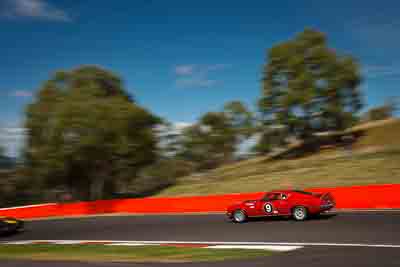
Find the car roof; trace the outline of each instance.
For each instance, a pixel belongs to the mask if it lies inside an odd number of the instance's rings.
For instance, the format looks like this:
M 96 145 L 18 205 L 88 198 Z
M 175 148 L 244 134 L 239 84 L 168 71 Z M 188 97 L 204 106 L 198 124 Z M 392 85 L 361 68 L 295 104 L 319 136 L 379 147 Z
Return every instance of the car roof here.
M 295 191 L 291 190 L 271 190 L 273 191 L 265 192 L 266 193 L 282 193 L 287 194 Z

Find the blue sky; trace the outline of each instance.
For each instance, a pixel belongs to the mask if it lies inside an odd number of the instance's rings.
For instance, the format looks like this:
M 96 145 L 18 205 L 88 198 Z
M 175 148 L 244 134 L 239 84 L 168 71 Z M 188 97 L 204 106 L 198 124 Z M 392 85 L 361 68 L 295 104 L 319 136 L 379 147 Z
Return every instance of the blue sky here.
M 121 75 L 126 83 L 126 87 L 140 103 L 159 115 L 173 122 L 193 122 L 204 112 L 221 108 L 226 101 L 237 99 L 253 106 L 260 93 L 260 75 L 267 49 L 279 42 L 289 39 L 306 27 L 312 27 L 327 33 L 329 44 L 340 52 L 351 54 L 359 60 L 363 68 L 364 82 L 362 86 L 366 107 L 383 103 L 385 99 L 400 95 L 398 84 L 400 77 L 400 20 L 398 14 L 400 4 L 397 0 L 367 1 L 294 1 L 290 0 L 270 1 L 231 1 L 129 0 L 109 1 L 85 0 L 0 0 L 0 126 L 17 129 L 23 119 L 24 106 L 33 100 L 32 96 L 42 83 L 56 70 L 73 68 L 82 64 L 94 64 L 103 66 Z

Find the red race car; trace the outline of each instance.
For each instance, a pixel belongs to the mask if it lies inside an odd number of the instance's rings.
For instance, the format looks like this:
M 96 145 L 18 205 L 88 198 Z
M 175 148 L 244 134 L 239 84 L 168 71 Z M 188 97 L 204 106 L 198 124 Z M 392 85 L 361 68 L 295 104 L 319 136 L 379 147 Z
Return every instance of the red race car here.
M 240 223 L 245 221 L 250 217 L 279 216 L 292 217 L 298 221 L 302 221 L 306 219 L 311 215 L 315 215 L 331 209 L 335 206 L 335 201 L 333 197 L 330 193 L 325 193 L 321 194 L 294 190 L 286 190 L 282 191 L 275 191 L 267 192 L 261 199 L 255 200 L 248 200 L 229 206 L 227 210 L 227 216 L 234 222 Z

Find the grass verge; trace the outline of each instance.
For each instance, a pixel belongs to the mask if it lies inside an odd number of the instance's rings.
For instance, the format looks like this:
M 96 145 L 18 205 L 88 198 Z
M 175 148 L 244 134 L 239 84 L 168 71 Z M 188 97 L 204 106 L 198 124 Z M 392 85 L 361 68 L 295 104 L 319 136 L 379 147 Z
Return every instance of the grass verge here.
M 308 157 L 293 160 L 259 161 L 252 160 L 239 164 L 216 169 L 201 176 L 185 177 L 180 180 L 177 184 L 168 188 L 160 193 L 159 196 L 205 195 L 215 194 L 268 191 L 273 189 L 290 188 L 329 187 L 343 186 L 400 183 L 400 148 L 394 149 L 386 149 L 382 151 L 373 151 L 360 153 L 356 152 L 350 155 L 339 151 L 325 155 L 319 154 Z
M 271 255 L 273 252 L 262 250 L 224 249 L 190 248 L 165 247 L 159 246 L 143 246 L 139 247 L 117 246 L 91 245 L 0 245 L 0 260 L 24 260 L 47 261 L 72 261 L 95 262 L 194 262 L 215 261 L 241 259 L 246 259 Z
M 200 174 L 180 178 L 177 184 L 170 187 L 159 193 L 158 196 L 180 196 L 254 192 L 267 191 L 275 189 L 290 188 L 330 187 L 360 185 L 400 183 L 400 141 L 398 137 L 400 130 L 400 119 L 394 118 L 365 124 L 357 126 L 347 131 L 352 133 L 361 132 L 360 136 L 353 145 L 351 154 L 339 147 L 335 147 L 327 150 L 322 150 L 318 153 L 293 159 L 273 159 L 268 156 L 261 156 L 235 163 L 225 165 L 210 171 Z

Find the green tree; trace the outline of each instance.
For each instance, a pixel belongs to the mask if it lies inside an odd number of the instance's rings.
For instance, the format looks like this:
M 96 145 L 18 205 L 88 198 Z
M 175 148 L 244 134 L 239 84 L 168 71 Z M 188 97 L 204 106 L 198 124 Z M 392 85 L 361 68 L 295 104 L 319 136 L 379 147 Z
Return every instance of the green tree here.
M 0 170 L 6 167 L 7 163 L 5 154 L 5 150 L 3 146 L 2 145 L 1 143 L 0 146 Z
M 138 177 L 135 181 L 132 190 L 129 191 L 137 196 L 147 196 L 155 194 L 163 189 L 176 183 L 177 178 L 190 174 L 193 170 L 193 164 L 189 162 L 181 160 L 175 159 L 161 159 L 153 164 L 148 166 L 144 168 L 138 173 Z
M 271 152 L 275 148 L 283 147 L 287 145 L 287 140 L 288 135 L 286 127 L 265 127 L 266 129 L 262 132 L 260 133 L 260 137 L 257 143 L 253 148 L 253 151 L 264 154 L 267 153 Z
M 208 112 L 202 116 L 201 121 L 200 119 L 201 127 L 206 135 L 206 142 L 209 146 L 210 150 L 210 155 L 214 155 L 216 162 L 221 163 L 232 161 L 234 153 L 236 149 L 237 140 L 237 136 L 234 128 L 231 123 L 231 121 L 224 112 Z
M 396 102 L 393 100 L 390 100 L 390 99 L 386 101 L 384 105 L 372 108 L 366 112 L 366 114 L 362 117 L 368 121 L 374 121 L 387 119 L 393 117 L 396 110 Z
M 236 134 L 230 123 L 230 121 L 223 112 L 208 112 L 201 117 L 198 123 L 185 129 L 182 134 L 181 152 L 177 156 L 188 161 L 196 164 L 198 169 L 208 169 L 213 168 L 221 164 L 232 160 L 236 147 L 237 141 Z
M 219 112 L 209 112 L 203 115 L 196 124 L 186 128 L 179 137 L 173 147 L 179 152 L 176 154 L 177 158 L 182 159 L 195 164 L 198 169 L 210 169 L 233 160 L 239 144 L 247 138 L 251 137 L 255 132 L 255 121 L 253 113 L 240 101 L 232 101 L 225 104 L 223 110 Z
M 53 186 L 66 185 L 79 194 L 81 198 L 92 199 L 99 199 L 103 197 L 116 181 L 133 178 L 140 168 L 152 163 L 157 158 L 156 149 L 157 139 L 154 132 L 154 127 L 160 120 L 148 111 L 136 104 L 126 91 L 120 78 L 116 75 L 106 70 L 92 66 L 84 66 L 73 70 L 58 72 L 40 89 L 35 102 L 28 106 L 26 113 L 26 127 L 29 133 L 27 140 L 26 160 L 32 175 L 44 184 Z
M 262 96 L 259 102 L 259 108 L 263 115 L 263 120 L 267 123 L 278 124 L 287 126 L 290 133 L 305 139 L 309 137 L 316 131 L 329 130 L 341 130 L 351 125 L 353 116 L 362 108 L 359 87 L 361 80 L 359 66 L 352 57 L 340 55 L 334 50 L 328 47 L 325 34 L 311 29 L 307 29 L 293 39 L 279 44 L 270 49 L 267 59 L 267 63 L 264 68 L 262 82 Z
M 5 146 L 4 141 L 2 137 L 5 135 L 4 128 L 0 126 L 0 157 L 4 157 L 5 155 Z
M 0 157 L 4 157 L 5 155 L 5 150 L 2 144 L 0 144 Z
M 1 136 L 0 137 L 0 170 L 3 169 L 7 169 L 9 170 L 15 168 L 16 162 L 14 158 L 8 156 L 6 152 L 6 148 L 5 143 L 2 143 Z M 0 129 L 0 136 L 1 134 L 1 127 Z
M 235 130 L 238 137 L 242 139 L 246 138 L 250 136 L 254 133 L 254 115 L 242 102 L 238 101 L 232 101 L 225 104 L 223 111 L 226 117 L 229 121 L 231 127 Z

